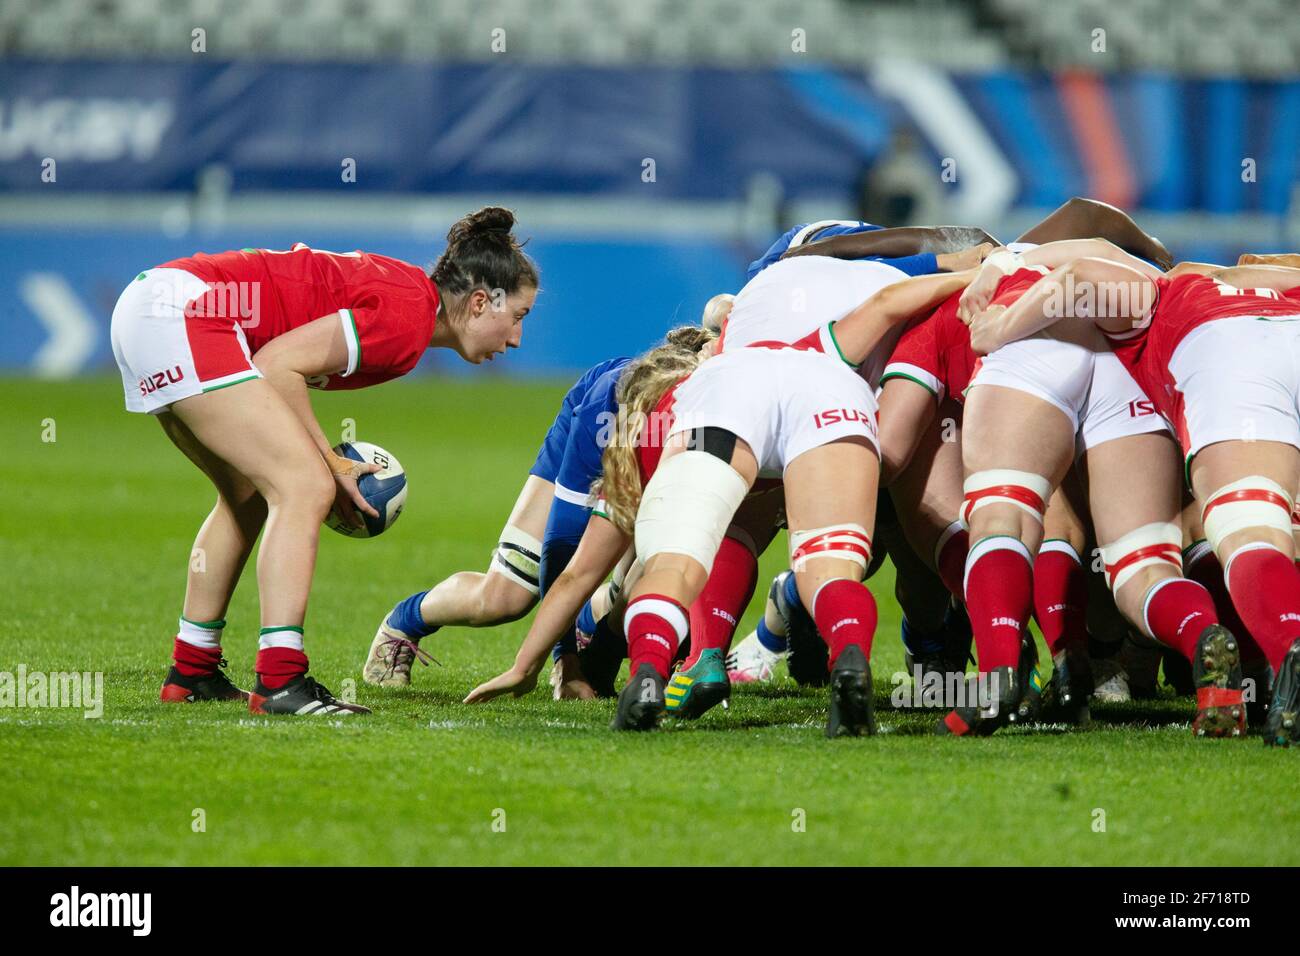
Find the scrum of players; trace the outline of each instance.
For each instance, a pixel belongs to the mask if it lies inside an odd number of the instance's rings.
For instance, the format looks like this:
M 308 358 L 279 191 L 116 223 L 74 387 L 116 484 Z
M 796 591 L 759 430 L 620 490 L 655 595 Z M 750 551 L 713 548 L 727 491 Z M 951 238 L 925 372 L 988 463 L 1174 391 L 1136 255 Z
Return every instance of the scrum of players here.
M 511 666 L 467 695 L 469 704 L 532 691 L 548 656 L 556 698 L 618 697 L 613 730 L 652 730 L 664 715 L 692 719 L 728 698 L 732 683 L 770 681 L 780 660 L 799 683 L 828 687 L 827 736 L 871 734 L 877 729 L 870 662 L 878 610 L 867 581 L 888 553 L 895 566 L 906 658 L 922 704 L 936 708 L 936 733 L 975 737 L 1036 720 L 1086 725 L 1092 701 L 1150 694 L 1162 658 L 1167 681 L 1196 699 L 1189 715 L 1196 736 L 1241 737 L 1256 725 L 1270 747 L 1300 740 L 1300 572 L 1295 561 L 1300 471 L 1300 256 L 1247 255 L 1235 264 L 1180 263 L 1118 208 L 1076 198 L 1006 246 L 976 227 L 884 229 L 860 222 L 818 222 L 791 229 L 751 266 L 743 289 L 708 302 L 701 325 L 676 329 L 639 357 L 614 357 L 588 371 L 567 394 L 505 527 L 487 573 L 462 572 L 398 603 L 383 619 L 363 666 L 368 683 L 404 687 L 428 637 L 445 625 L 490 627 L 538 610 Z M 790 565 L 769 585 L 759 626 L 732 647 L 735 629 L 757 588 L 757 559 L 785 528 Z M 1035 619 L 1052 656 L 1051 682 L 1042 682 L 1029 622 Z M 614 686 L 624 657 L 631 662 L 622 691 Z

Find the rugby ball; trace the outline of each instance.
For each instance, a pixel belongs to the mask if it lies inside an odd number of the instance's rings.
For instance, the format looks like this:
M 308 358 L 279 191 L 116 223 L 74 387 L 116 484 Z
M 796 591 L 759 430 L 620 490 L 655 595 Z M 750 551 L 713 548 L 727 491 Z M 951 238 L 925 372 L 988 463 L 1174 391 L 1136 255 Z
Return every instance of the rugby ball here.
M 382 470 L 361 476 L 358 482 L 359 492 L 380 515 L 375 517 L 357 511 L 364 522 L 364 527 L 356 527 L 347 523 L 332 509 L 325 522 L 332 530 L 351 537 L 366 538 L 378 536 L 392 526 L 403 509 L 407 493 L 407 484 L 403 468 L 395 457 L 382 447 L 366 442 L 342 442 L 333 449 L 336 454 L 353 460 L 378 464 Z

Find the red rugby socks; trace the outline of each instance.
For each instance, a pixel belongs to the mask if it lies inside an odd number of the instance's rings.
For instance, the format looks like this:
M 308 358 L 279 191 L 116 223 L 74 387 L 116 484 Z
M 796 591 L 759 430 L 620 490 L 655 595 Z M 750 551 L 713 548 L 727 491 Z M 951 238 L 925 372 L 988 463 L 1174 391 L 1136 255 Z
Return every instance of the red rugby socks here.
M 969 532 L 962 527 L 960 522 L 953 522 L 941 535 L 935 548 L 935 565 L 940 578 L 953 596 L 959 600 L 964 600 L 964 575 L 969 547 Z
M 1206 627 L 1219 623 L 1213 600 L 1208 590 L 1198 583 L 1186 578 L 1178 577 L 1161 580 L 1148 591 L 1143 608 L 1143 618 L 1149 633 L 1160 643 L 1177 650 L 1190 661 L 1194 658 L 1198 639 Z
M 870 658 L 872 642 L 877 621 L 877 609 L 874 598 L 864 583 L 847 579 L 833 579 L 822 584 L 814 595 L 812 613 L 818 630 L 829 647 L 828 666 L 833 668 L 841 652 L 850 645 L 858 645 L 866 658 Z
M 1265 655 L 1237 612 L 1225 582 L 1223 568 L 1208 541 L 1200 540 L 1185 549 L 1183 559 L 1185 577 L 1202 585 L 1210 593 L 1220 622 L 1238 639 L 1243 666 L 1262 661 Z
M 193 622 L 181 616 L 177 635 L 174 640 L 173 657 L 177 670 L 184 676 L 193 677 L 208 675 L 215 672 L 222 657 L 221 638 L 225 623 L 224 619 L 206 622 Z
M 1080 649 L 1086 644 L 1087 577 L 1079 555 L 1067 541 L 1052 539 L 1043 542 L 1033 566 L 1033 612 L 1050 652 L 1054 655 L 1059 651 Z
M 1225 574 L 1226 583 L 1235 607 L 1276 673 L 1280 672 L 1282 661 L 1291 644 L 1300 636 L 1300 571 L 1289 557 L 1269 545 L 1253 544 L 1241 547 L 1228 558 Z
M 757 560 L 749 548 L 734 538 L 724 536 L 703 591 L 691 606 L 689 612 L 690 656 L 683 666 L 688 668 L 694 664 L 703 650 L 713 648 L 727 652 L 739 620 L 753 595 L 757 579 Z
M 624 615 L 624 627 L 627 638 L 630 663 L 629 673 L 634 674 L 643 663 L 650 663 L 661 677 L 667 679 L 678 647 L 688 632 L 688 614 L 680 603 L 668 596 L 659 594 L 644 594 L 630 601 Z
M 309 662 L 304 650 L 302 626 L 275 626 L 261 628 L 255 668 L 258 678 L 264 687 L 272 690 L 279 689 L 307 672 Z
M 998 667 L 1016 667 L 1019 660 L 1021 633 L 1028 619 L 1033 603 L 1033 571 L 1029 551 L 1021 541 L 1012 536 L 994 536 L 981 539 L 970 548 L 965 573 L 966 608 L 971 622 L 977 654 L 979 672 L 984 673 Z

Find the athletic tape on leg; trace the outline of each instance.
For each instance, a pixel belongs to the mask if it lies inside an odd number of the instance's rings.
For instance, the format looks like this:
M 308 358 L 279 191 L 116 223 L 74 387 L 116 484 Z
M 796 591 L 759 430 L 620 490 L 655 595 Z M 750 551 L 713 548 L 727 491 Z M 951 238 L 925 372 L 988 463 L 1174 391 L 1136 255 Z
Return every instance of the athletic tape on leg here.
M 1171 522 L 1156 522 L 1142 526 L 1101 548 L 1105 579 L 1112 592 L 1116 592 L 1136 574 L 1143 569 L 1161 564 L 1171 565 L 1177 574 L 1182 575 L 1182 532 L 1179 525 Z
M 796 571 L 802 570 L 808 561 L 819 558 L 832 558 L 851 561 L 858 564 L 864 574 L 871 560 L 872 544 L 864 526 L 849 523 L 801 531 L 791 531 L 789 536 L 791 567 Z
M 514 526 L 508 524 L 503 530 L 489 570 L 502 574 L 535 595 L 539 594 L 539 573 L 542 542 Z
M 1277 483 L 1263 476 L 1250 476 L 1224 486 L 1208 496 L 1202 512 L 1202 522 L 1207 539 L 1218 554 L 1225 538 L 1237 532 L 1250 528 L 1266 528 L 1276 530 L 1287 536 L 1292 534 L 1291 514 L 1293 503 L 1290 495 Z
M 1010 504 L 1030 514 L 1041 524 L 1051 490 L 1050 481 L 1037 474 L 1012 469 L 993 469 L 973 473 L 965 480 L 963 486 L 964 496 L 959 517 L 969 527 L 970 514 L 982 507 L 997 503 Z
M 686 451 L 663 461 L 647 484 L 636 519 L 635 538 L 638 557 L 646 563 L 658 553 L 688 554 L 709 571 L 723 537 L 748 489 L 747 483 L 730 465 L 704 451 Z

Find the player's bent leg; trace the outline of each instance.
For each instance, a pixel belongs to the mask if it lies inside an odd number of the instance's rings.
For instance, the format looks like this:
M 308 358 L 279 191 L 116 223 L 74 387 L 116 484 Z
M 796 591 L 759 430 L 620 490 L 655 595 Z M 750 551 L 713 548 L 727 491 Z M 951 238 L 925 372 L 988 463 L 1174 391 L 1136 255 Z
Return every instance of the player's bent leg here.
M 721 442 L 702 436 L 695 446 L 729 449 L 729 460 L 725 461 L 714 451 L 687 447 L 684 433 L 672 437 L 656 471 L 645 488 L 636 519 L 635 546 L 644 568 L 629 596 L 623 618 L 628 647 L 630 680 L 621 692 L 612 730 L 650 730 L 666 710 L 665 688 L 673 660 L 689 629 L 688 609 L 703 590 L 728 527 L 757 474 L 757 463 L 747 443 L 726 432 Z
M 1044 697 L 1044 710 L 1073 724 L 1084 725 L 1090 721 L 1089 700 L 1093 692 L 1092 670 L 1087 647 L 1087 571 L 1083 563 L 1085 528 L 1068 499 L 1064 484 L 1052 495 L 1044 521 L 1044 537 L 1033 566 L 1034 613 L 1054 664 L 1051 683 Z M 1068 484 L 1076 475 L 1072 471 L 1065 479 Z
M 873 594 L 860 579 L 866 565 L 859 565 L 853 556 L 861 552 L 870 555 L 870 540 L 861 524 L 846 523 L 809 529 L 800 543 L 792 532 L 792 548 L 798 556 L 802 544 L 820 541 L 834 544 L 837 540 L 842 550 L 797 557 L 794 575 L 801 593 L 809 593 L 813 617 L 828 646 L 830 699 L 826 736 L 831 738 L 875 733 L 874 694 L 869 659 L 878 614 Z
M 750 536 L 733 525 L 722 541 L 705 585 L 689 610 L 690 654 L 670 679 L 666 689 L 667 714 L 694 720 L 730 697 L 730 685 L 725 660 L 737 622 L 753 594 L 757 577 L 757 559 Z
M 1017 718 L 1027 688 L 1036 680 L 1032 657 L 1035 645 L 1024 638 L 1033 603 L 1033 561 L 1043 536 L 1043 518 L 1052 491 L 1058 486 L 1074 458 L 1076 425 L 1057 405 L 1017 388 L 977 383 L 970 392 L 963 422 L 964 499 L 961 516 L 969 528 L 970 548 L 965 569 L 964 590 L 978 657 L 980 691 L 975 702 L 968 700 L 947 715 L 935 729 L 942 734 L 988 733 Z M 1016 430 L 1006 428 L 1006 422 L 1016 422 Z
M 1086 643 L 1087 585 L 1083 556 L 1087 534 L 1083 524 L 1061 487 L 1052 495 L 1044 519 L 1044 539 L 1036 558 L 1034 570 L 1035 585 L 1034 614 L 1050 652 L 1074 651 Z
M 942 624 L 929 636 L 938 653 L 926 655 L 922 646 L 923 670 L 937 669 L 945 673 L 964 673 L 970 653 L 972 636 L 962 593 L 964 569 L 969 547 L 968 531 L 957 518 L 963 500 L 963 478 L 959 422 L 961 407 L 947 400 L 922 440 L 910 462 L 889 488 L 897 521 L 913 556 L 902 551 L 902 542 L 879 540 L 878 545 L 887 545 L 898 571 L 896 596 L 902 601 L 913 596 L 933 602 L 935 596 L 924 593 L 930 588 L 928 578 L 918 572 L 904 571 L 900 560 L 912 567 L 921 561 L 937 575 L 953 599 L 939 602 L 943 615 Z M 918 622 L 904 603 L 904 625 L 909 634 Z M 906 633 L 904 639 L 916 660 L 916 649 Z M 920 587 L 907 588 L 907 578 L 920 581 Z M 926 644 L 924 637 L 915 643 Z
M 879 457 L 868 442 L 857 438 L 841 440 L 809 450 L 788 463 L 784 475 L 792 568 L 801 602 L 809 609 L 828 650 L 830 705 L 826 734 L 830 737 L 875 733 L 873 689 L 869 661 L 877 618 L 876 602 L 862 579 L 871 560 L 871 534 L 874 527 Z
M 248 700 L 248 693 L 234 685 L 220 670 L 225 664 L 221 643 L 227 607 L 243 567 L 264 524 L 267 512 L 266 502 L 247 479 L 199 443 L 174 414 L 166 410 L 157 416 L 169 437 L 210 479 L 218 491 L 217 503 L 201 527 L 191 553 L 185 599 L 173 649 L 173 665 L 164 681 L 160 696 L 164 702 L 192 702 L 204 700 Z
M 899 533 L 887 534 L 884 525 L 877 527 L 876 548 L 886 547 L 895 568 L 894 594 L 902 613 L 901 634 L 905 652 L 905 667 L 910 674 L 919 668 L 922 676 L 934 672 L 942 681 L 950 671 L 964 673 L 969 647 L 969 631 L 953 624 L 959 615 L 946 585 Z
M 1191 663 L 1192 678 L 1196 689 L 1197 712 L 1191 725 L 1196 736 L 1223 737 L 1245 736 L 1246 709 L 1243 697 L 1240 643 L 1232 632 L 1219 622 L 1212 597 L 1200 583 L 1181 576 L 1181 528 L 1173 522 L 1150 524 L 1137 529 L 1102 549 L 1118 607 L 1145 635 L 1175 650 Z
M 430 633 L 443 626 L 487 627 L 516 620 L 529 612 L 538 599 L 542 541 L 555 485 L 530 474 L 500 535 L 487 573 L 460 572 L 430 589 L 420 603 L 420 616 Z
M 1041 537 L 1041 509 L 1052 491 L 1047 478 L 1029 471 L 991 469 L 972 473 L 966 484 L 967 498 L 962 513 L 970 528 L 972 544 L 967 560 L 965 578 L 966 605 L 973 632 L 979 675 L 975 700 L 958 701 L 936 728 L 937 732 L 958 735 L 991 733 L 1006 723 L 1030 716 L 1021 712 L 1021 704 L 1034 702 L 1025 696 L 1032 682 L 1037 696 L 1036 655 L 1032 640 L 1026 640 L 1028 619 L 1032 610 L 1034 552 Z
M 690 655 L 672 683 L 691 681 L 696 690 L 687 693 L 693 697 L 700 691 L 700 682 L 693 671 L 703 655 L 719 662 L 705 664 L 710 679 L 703 686 L 722 684 L 719 678 L 726 676 L 728 658 L 735 627 L 753 595 L 757 579 L 757 559 L 767 548 L 783 523 L 784 503 L 783 486 L 777 483 L 773 486 L 751 488 L 738 509 L 723 541 L 703 592 L 690 608 Z M 719 701 L 724 690 L 719 686 L 710 693 Z M 673 689 L 670 685 L 670 711 L 674 710 Z M 750 659 L 761 660 L 767 659 L 750 653 Z
M 968 542 L 966 530 L 957 519 L 963 499 L 963 478 L 960 407 L 951 402 L 945 402 L 938 417 L 927 430 L 910 462 L 889 487 L 898 521 L 908 542 L 918 556 L 927 561 L 958 600 L 962 599 L 962 581 Z
M 1211 594 L 1200 584 L 1183 576 L 1180 470 L 1176 446 L 1165 432 L 1152 432 L 1104 441 L 1085 453 L 1095 527 L 1100 541 L 1105 577 L 1121 613 L 1145 635 L 1174 650 L 1191 663 L 1197 690 L 1197 711 L 1192 731 L 1203 736 L 1238 736 L 1245 733 L 1245 711 L 1241 688 L 1240 648 L 1234 635 L 1220 624 Z M 1135 462 L 1141 462 L 1141 481 L 1135 481 Z
M 1273 441 L 1240 442 L 1224 441 L 1201 448 L 1191 463 L 1192 485 L 1202 509 L 1202 521 L 1207 537 L 1223 565 L 1227 587 L 1237 611 L 1266 656 L 1276 676 L 1264 732 L 1265 744 L 1287 746 L 1300 739 L 1300 674 L 1300 572 L 1295 565 L 1295 548 L 1290 516 L 1294 503 L 1290 490 L 1296 487 L 1300 470 L 1300 451 L 1291 445 Z
M 322 716 L 344 716 L 369 712 L 366 708 L 340 700 L 307 674 L 308 660 L 304 650 L 303 624 L 315 562 L 321 524 L 334 503 L 335 489 L 333 478 L 303 425 L 283 398 L 264 379 L 255 379 L 187 398 L 171 406 L 174 413 L 202 445 L 248 479 L 267 504 L 268 512 L 257 564 L 262 629 L 259 639 L 255 684 L 248 700 L 251 712 Z

